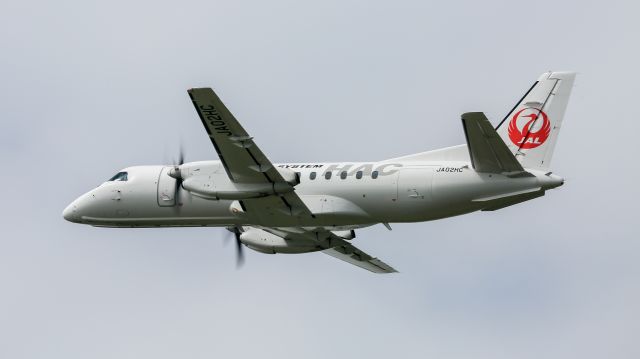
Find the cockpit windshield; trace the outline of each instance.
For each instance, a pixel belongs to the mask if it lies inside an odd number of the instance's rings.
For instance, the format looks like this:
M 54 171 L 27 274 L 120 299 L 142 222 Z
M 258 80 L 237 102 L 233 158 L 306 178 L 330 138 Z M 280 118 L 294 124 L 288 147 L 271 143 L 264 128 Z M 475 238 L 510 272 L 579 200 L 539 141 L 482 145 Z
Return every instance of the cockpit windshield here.
M 128 173 L 126 172 L 119 172 L 110 179 L 107 181 L 127 181 L 128 179 Z

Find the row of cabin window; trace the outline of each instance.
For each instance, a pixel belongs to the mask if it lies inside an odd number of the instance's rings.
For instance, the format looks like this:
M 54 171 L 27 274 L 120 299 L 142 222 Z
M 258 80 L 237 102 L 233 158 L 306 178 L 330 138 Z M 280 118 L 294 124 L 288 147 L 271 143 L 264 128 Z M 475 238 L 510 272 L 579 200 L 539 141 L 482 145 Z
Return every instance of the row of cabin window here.
M 343 171 L 339 174 L 341 179 L 346 179 L 347 177 L 347 171 Z M 371 178 L 374 179 L 378 178 L 379 173 L 377 172 L 379 171 L 373 171 L 371 174 Z M 356 174 L 356 179 L 361 179 L 363 176 L 363 171 L 357 171 Z M 330 171 L 325 173 L 324 177 L 328 180 L 332 177 L 332 172 Z M 316 179 L 316 172 L 311 172 L 309 176 L 310 179 L 312 180 Z

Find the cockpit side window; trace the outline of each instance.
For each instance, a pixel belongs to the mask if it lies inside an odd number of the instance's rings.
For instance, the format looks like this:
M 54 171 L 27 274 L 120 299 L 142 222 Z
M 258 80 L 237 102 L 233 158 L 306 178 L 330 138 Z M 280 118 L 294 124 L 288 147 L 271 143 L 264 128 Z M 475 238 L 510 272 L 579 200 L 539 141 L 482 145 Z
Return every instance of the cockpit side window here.
M 128 173 L 126 172 L 118 172 L 117 174 L 112 177 L 109 181 L 127 181 L 128 179 Z

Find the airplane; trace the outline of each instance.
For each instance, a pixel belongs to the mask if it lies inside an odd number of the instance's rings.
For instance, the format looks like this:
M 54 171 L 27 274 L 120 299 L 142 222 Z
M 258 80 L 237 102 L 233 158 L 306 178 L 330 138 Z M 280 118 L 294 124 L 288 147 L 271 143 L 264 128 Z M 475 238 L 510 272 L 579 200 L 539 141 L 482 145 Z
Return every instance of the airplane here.
M 547 190 L 563 185 L 564 179 L 550 172 L 550 163 L 575 78 L 574 72 L 548 72 L 541 75 L 495 128 L 481 111 L 465 113 L 461 116 L 466 144 L 374 162 L 317 163 L 313 162 L 275 164 L 271 162 L 211 88 L 188 89 L 189 96 L 220 160 L 184 163 L 183 154 L 175 165 L 136 166 L 123 169 L 107 181 L 73 201 L 62 213 L 67 221 L 101 227 L 137 228 L 142 227 L 182 227 L 193 226 L 226 227 L 236 238 L 238 263 L 243 262 L 242 246 L 267 254 L 321 252 L 375 273 L 392 273 L 397 271 L 385 262 L 366 253 L 353 245 L 356 229 L 379 224 L 391 229 L 390 223 L 430 221 L 480 211 L 493 211 L 544 196 Z

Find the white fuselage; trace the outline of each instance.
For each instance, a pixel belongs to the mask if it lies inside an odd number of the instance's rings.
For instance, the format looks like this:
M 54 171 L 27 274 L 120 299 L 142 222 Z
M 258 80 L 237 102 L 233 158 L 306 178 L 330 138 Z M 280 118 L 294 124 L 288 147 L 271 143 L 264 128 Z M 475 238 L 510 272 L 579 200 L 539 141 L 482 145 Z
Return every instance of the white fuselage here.
M 467 161 L 385 162 L 374 163 L 325 163 L 281 164 L 275 166 L 297 172 L 300 181 L 295 187 L 295 192 L 315 216 L 305 220 L 292 216 L 270 216 L 269 211 L 247 211 L 240 199 L 218 199 L 213 195 L 204 195 L 196 189 L 192 191 L 181 188 L 175 193 L 176 181 L 167 174 L 171 167 L 163 166 L 140 166 L 124 169 L 128 174 L 127 181 L 108 181 L 78 198 L 64 210 L 64 217 L 73 222 L 112 227 L 227 226 L 248 225 L 274 227 L 320 227 L 332 230 L 352 229 L 380 223 L 428 221 L 481 210 L 497 200 L 528 192 L 541 191 L 559 186 L 563 181 L 560 177 L 530 170 L 533 176 L 512 178 L 501 174 L 476 172 Z M 219 161 L 184 163 L 183 171 L 191 183 L 212 188 L 216 186 L 222 188 L 232 184 Z M 259 199 L 268 203 L 278 197 L 272 195 Z

